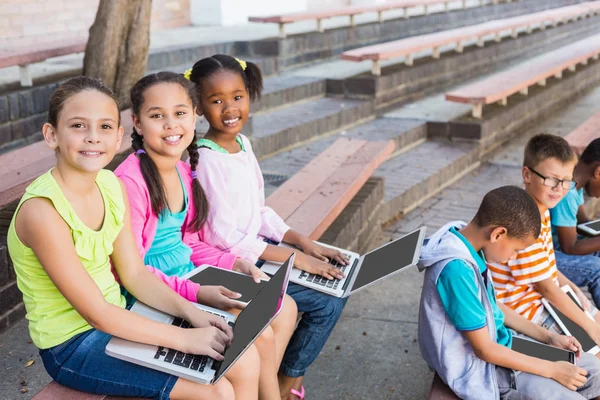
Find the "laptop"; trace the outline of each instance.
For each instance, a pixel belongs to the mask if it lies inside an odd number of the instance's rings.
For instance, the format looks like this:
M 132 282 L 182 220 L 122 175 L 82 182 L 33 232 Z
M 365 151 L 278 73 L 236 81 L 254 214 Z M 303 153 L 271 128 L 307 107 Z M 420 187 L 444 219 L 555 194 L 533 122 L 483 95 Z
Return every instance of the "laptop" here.
M 582 351 L 594 355 L 600 352 L 600 348 L 596 344 L 583 329 L 554 307 L 544 298 L 542 298 L 542 303 L 549 313 L 554 319 L 565 335 L 569 335 L 575 337 L 582 346 Z M 584 310 L 579 300 L 571 288 L 567 284 L 561 288 L 567 295 L 590 319 L 594 320 L 593 316 L 588 312 Z
M 600 235 L 600 220 L 594 220 L 596 221 L 592 221 L 585 223 L 577 225 L 578 230 L 583 233 L 589 236 L 596 236 Z
M 188 354 L 167 348 L 134 342 L 119 338 L 113 337 L 106 346 L 106 354 L 127 361 L 203 384 L 216 384 L 221 378 L 273 320 L 281 309 L 295 255 L 293 253 L 278 272 L 271 278 L 238 316 L 207 306 L 196 304 L 199 309 L 223 317 L 233 329 L 233 339 L 231 345 L 224 351 L 224 360 L 219 362 L 207 356 Z M 131 311 L 152 320 L 185 328 L 190 328 L 189 322 L 169 315 L 154 309 L 138 301 L 132 306 Z
M 535 341 L 528 338 L 513 336 L 511 349 L 520 353 L 541 359 L 554 362 L 559 361 L 564 361 L 575 365 L 575 353 L 569 350 L 562 349 Z
M 201 265 L 183 277 L 201 285 L 223 286 L 232 291 L 241 294 L 241 297 L 235 300 L 243 303 L 247 303 L 251 300 L 265 287 L 269 280 L 261 278 L 260 283 L 256 283 L 253 277 L 239 272 L 207 265 Z
M 422 227 L 378 248 L 362 256 L 356 253 L 324 244 L 320 245 L 341 251 L 349 260 L 349 264 L 344 266 L 332 259 L 331 264 L 343 271 L 346 276 L 342 279 L 335 279 L 329 280 L 324 277 L 293 268 L 290 274 L 290 281 L 336 297 L 344 298 L 379 281 L 417 264 L 425 235 L 426 227 Z M 260 268 L 266 273 L 271 275 L 277 272 L 280 264 L 272 262 L 267 262 Z M 293 247 L 283 243 L 278 246 L 287 247 Z

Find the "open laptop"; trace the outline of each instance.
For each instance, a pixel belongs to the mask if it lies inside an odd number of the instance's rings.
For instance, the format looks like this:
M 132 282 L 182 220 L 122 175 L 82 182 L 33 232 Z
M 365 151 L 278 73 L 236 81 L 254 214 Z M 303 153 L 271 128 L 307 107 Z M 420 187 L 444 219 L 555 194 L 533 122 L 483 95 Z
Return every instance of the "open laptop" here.
M 577 229 L 581 232 L 589 236 L 596 236 L 600 235 L 600 220 L 594 220 L 596 221 L 592 221 L 585 223 L 577 225 Z
M 425 235 L 426 227 L 422 227 L 378 248 L 362 256 L 356 253 L 324 244 L 321 245 L 339 250 L 349 258 L 349 264 L 345 266 L 339 264 L 332 259 L 331 263 L 347 275 L 342 279 L 335 279 L 329 280 L 324 277 L 293 268 L 290 274 L 290 281 L 336 297 L 344 298 L 408 267 L 416 265 L 419 259 L 420 253 Z M 280 265 L 272 262 L 267 262 L 260 268 L 269 275 L 276 273 Z M 278 246 L 287 247 L 293 247 L 283 243 Z
M 201 265 L 183 277 L 201 285 L 223 286 L 232 291 L 241 294 L 241 297 L 235 300 L 243 303 L 247 303 L 255 297 L 265 286 L 270 281 L 267 279 L 261 279 L 260 283 L 256 283 L 253 277 L 239 272 L 207 265 Z
M 541 359 L 554 362 L 559 361 L 564 361 L 575 365 L 575 353 L 571 351 L 541 343 L 528 338 L 513 336 L 511 349 L 520 353 Z
M 552 306 L 545 298 L 542 298 L 542 303 L 549 313 L 554 319 L 565 335 L 569 335 L 574 337 L 579 341 L 582 346 L 582 351 L 594 355 L 600 352 L 600 348 L 596 344 L 585 331 L 585 330 L 571 320 L 557 309 Z M 595 320 L 589 312 L 584 310 L 579 300 L 571 288 L 567 284 L 561 288 L 567 295 L 590 319 Z
M 224 360 L 219 362 L 207 356 L 188 354 L 167 348 L 144 344 L 113 337 L 107 345 L 105 354 L 127 361 L 203 384 L 215 384 L 230 368 L 272 321 L 281 309 L 295 255 L 293 253 L 282 267 L 265 285 L 236 318 L 233 314 L 202 305 L 195 305 L 200 309 L 223 317 L 233 327 L 233 339 L 231 345 L 224 351 Z M 138 301 L 132 306 L 131 311 L 152 320 L 185 328 L 190 328 L 189 322 L 174 317 L 154 309 Z

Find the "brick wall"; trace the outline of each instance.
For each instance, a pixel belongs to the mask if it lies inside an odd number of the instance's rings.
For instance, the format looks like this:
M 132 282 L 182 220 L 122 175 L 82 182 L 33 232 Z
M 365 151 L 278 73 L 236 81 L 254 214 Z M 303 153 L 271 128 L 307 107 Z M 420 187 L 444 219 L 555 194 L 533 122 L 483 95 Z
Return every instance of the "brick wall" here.
M 18 45 L 26 45 L 34 43 L 41 38 L 47 39 L 49 34 L 53 38 L 75 37 L 87 36 L 89 28 L 94 20 L 99 0 L 0 0 L 0 47 Z M 189 0 L 153 0 L 153 8 L 151 25 L 152 29 L 163 29 L 189 25 Z M 49 14 L 53 18 L 48 18 Z
M 8 253 L 6 243 L 6 236 L 12 216 L 16 207 L 16 203 L 0 211 L 0 305 L 0 333 L 12 324 L 23 318 L 25 314 L 25 310 L 22 301 L 22 296 L 16 284 L 15 275 Z

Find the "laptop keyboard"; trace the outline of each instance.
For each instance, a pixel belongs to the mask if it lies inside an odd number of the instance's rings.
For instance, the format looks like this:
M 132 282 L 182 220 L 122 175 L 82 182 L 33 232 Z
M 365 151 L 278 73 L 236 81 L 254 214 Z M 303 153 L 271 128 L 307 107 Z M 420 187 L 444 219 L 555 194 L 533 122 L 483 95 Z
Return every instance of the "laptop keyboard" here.
M 204 372 L 208 363 L 212 359 L 204 355 L 196 355 L 184 353 L 176 350 L 162 347 L 159 347 L 154 357 L 155 359 L 159 359 L 164 356 L 163 361 L 169 363 L 191 369 L 195 371 Z M 192 327 L 189 322 L 181 318 L 175 317 L 172 323 L 172 325 L 186 329 Z M 216 371 L 219 370 L 221 363 L 220 361 L 213 360 L 211 368 Z M 225 318 L 223 315 L 204 310 L 209 313 Z M 235 324 L 232 322 L 227 323 L 233 328 Z
M 316 274 L 309 273 L 305 271 L 302 271 L 299 278 L 311 283 L 317 284 L 328 288 L 336 290 L 340 282 L 340 279 L 335 278 L 331 280 Z M 332 259 L 329 263 L 343 272 L 346 272 L 346 270 L 349 265 L 343 265 Z M 347 254 L 343 254 L 350 260 L 351 256 Z

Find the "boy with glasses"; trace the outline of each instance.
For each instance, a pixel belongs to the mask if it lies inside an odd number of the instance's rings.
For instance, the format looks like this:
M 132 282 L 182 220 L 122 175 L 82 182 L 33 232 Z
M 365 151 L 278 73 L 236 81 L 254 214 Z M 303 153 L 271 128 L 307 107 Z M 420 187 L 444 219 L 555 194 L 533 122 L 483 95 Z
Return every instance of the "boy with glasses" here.
M 591 220 L 587 215 L 584 208 L 584 190 L 589 197 L 600 198 L 600 139 L 595 139 L 586 147 L 573 171 L 573 179 L 576 183 L 574 190 L 570 190 L 557 206 L 550 210 L 553 239 L 557 264 L 560 271 L 573 282 L 579 286 L 587 286 L 597 307 L 600 306 L 600 237 L 590 238 L 584 238 L 577 235 L 577 225 Z M 590 308 L 589 302 L 585 301 L 583 307 Z
M 573 180 L 573 172 L 576 162 L 576 157 L 569 145 L 563 138 L 553 135 L 541 134 L 534 137 L 526 144 L 522 172 L 525 189 L 535 200 L 541 216 L 541 233 L 534 244 L 518 252 L 516 257 L 504 263 L 488 263 L 496 291 L 498 300 L 533 322 L 546 328 L 560 332 L 553 319 L 544 308 L 542 298 L 550 302 L 553 306 L 586 331 L 592 340 L 600 346 L 600 324 L 588 317 L 559 287 L 569 285 L 582 301 L 587 301 L 580 289 L 557 269 L 551 231 L 551 221 L 549 209 L 555 207 L 568 192 L 576 186 Z

